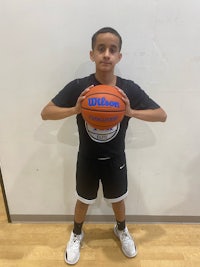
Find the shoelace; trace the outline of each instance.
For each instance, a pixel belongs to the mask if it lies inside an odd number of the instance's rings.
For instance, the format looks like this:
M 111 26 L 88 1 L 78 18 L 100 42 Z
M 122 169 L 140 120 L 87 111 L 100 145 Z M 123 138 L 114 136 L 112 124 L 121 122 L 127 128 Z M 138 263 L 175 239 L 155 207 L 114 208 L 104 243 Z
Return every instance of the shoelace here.
M 121 240 L 122 238 L 123 242 L 127 243 L 131 240 L 132 240 L 129 234 L 125 231 L 123 231 L 121 235 Z
M 76 235 L 74 235 L 73 240 L 73 246 L 75 247 L 79 247 L 80 245 L 80 237 L 79 237 Z

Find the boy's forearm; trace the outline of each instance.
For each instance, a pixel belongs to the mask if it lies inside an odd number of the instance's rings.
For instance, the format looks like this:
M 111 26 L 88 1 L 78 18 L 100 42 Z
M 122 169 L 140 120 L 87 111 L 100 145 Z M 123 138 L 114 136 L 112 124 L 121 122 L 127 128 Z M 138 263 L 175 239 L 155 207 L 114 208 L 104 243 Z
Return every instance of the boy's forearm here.
M 54 105 L 51 105 L 49 104 L 42 110 L 41 115 L 42 119 L 45 120 L 58 120 L 63 119 L 76 114 L 75 107 L 67 108 L 62 107 L 58 107 Z
M 133 117 L 142 120 L 152 122 L 165 122 L 167 118 L 167 114 L 165 112 L 162 108 L 158 108 L 158 109 L 139 110 L 134 110 L 132 109 L 131 113 L 131 117 Z

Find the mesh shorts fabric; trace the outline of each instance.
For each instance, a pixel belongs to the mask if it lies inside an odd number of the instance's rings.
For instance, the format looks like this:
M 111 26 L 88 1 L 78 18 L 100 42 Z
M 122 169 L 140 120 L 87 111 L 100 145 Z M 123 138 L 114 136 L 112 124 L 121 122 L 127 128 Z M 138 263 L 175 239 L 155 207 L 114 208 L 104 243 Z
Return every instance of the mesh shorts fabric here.
M 100 181 L 102 184 L 104 198 L 111 202 L 115 202 L 119 199 L 123 199 L 127 194 L 127 171 L 125 154 L 117 158 L 110 158 L 108 157 L 92 159 L 88 158 L 78 155 L 77 161 L 76 180 L 76 189 L 79 200 L 80 198 L 84 202 L 89 204 L 96 200 Z

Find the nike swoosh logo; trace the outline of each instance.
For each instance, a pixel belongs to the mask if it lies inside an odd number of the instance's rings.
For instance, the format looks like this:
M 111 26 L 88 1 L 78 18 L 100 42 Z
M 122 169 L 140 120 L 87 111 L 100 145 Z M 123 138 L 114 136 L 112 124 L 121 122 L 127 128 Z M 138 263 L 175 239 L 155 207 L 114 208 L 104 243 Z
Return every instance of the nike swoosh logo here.
M 118 168 L 122 169 L 126 166 L 125 165 L 124 163 L 123 165 Z

